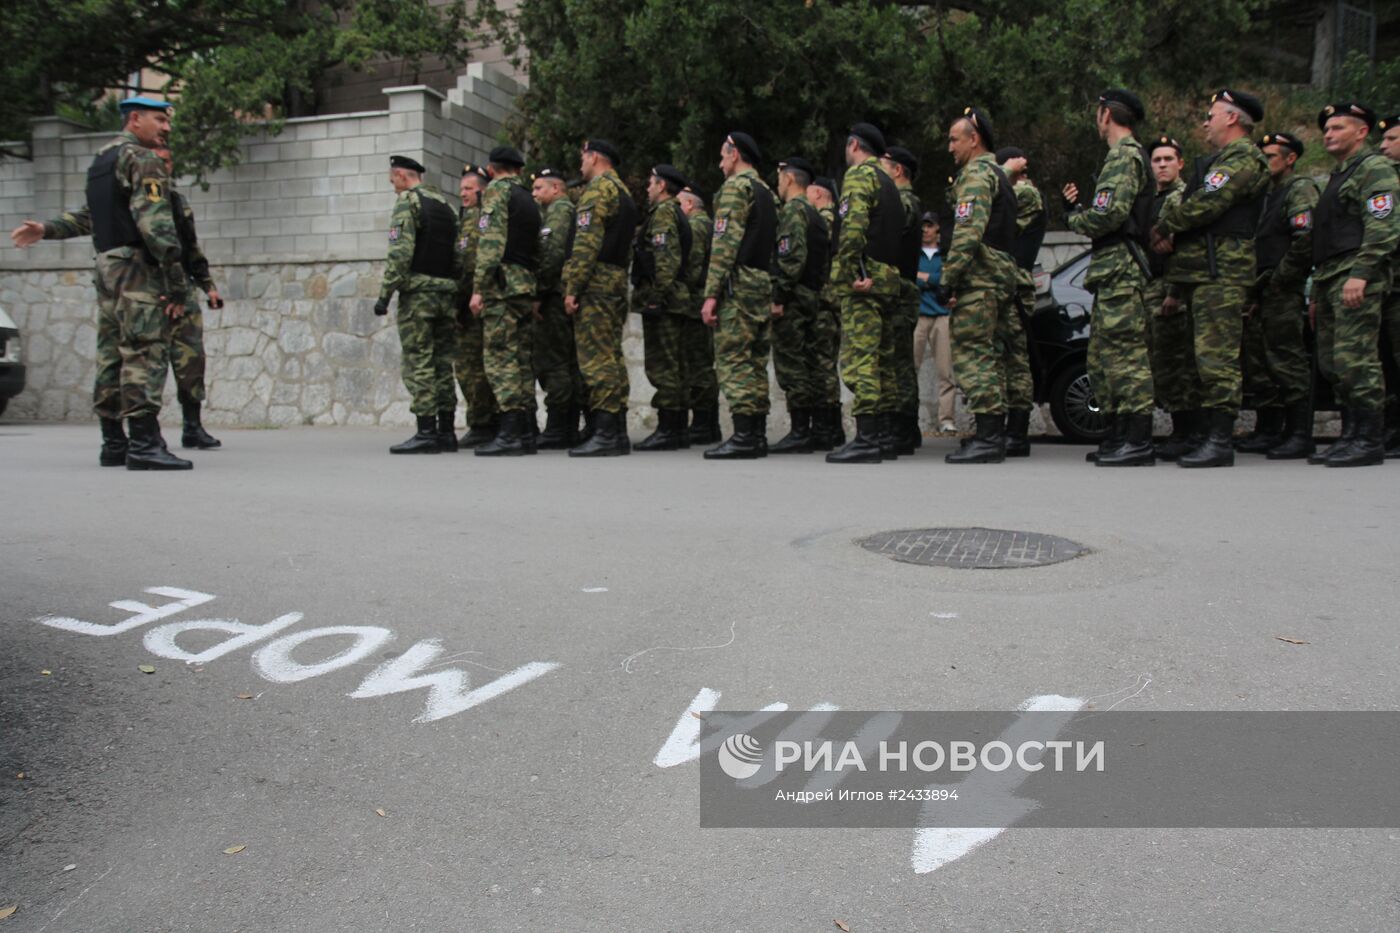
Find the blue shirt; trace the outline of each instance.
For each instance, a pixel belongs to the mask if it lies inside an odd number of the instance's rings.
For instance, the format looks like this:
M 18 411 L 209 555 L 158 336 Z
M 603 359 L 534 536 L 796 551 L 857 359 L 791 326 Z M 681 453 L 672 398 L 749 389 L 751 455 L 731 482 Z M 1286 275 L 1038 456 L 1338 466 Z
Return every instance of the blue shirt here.
M 921 246 L 919 262 L 919 271 L 928 274 L 928 280 L 918 282 L 920 292 L 920 302 L 919 313 L 924 316 L 944 316 L 949 314 L 948 309 L 937 302 L 932 291 L 933 287 L 940 283 L 944 259 L 942 254 L 935 249 L 931 257 Z

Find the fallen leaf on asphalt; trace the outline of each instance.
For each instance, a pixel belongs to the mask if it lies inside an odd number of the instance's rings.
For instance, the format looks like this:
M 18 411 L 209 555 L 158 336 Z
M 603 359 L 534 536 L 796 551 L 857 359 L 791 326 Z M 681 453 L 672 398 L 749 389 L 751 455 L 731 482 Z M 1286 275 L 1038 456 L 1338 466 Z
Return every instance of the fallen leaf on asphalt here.
M 24 780 L 26 776 L 25 772 L 21 771 L 16 774 L 16 779 L 20 780 Z
M 64 867 L 63 870 L 65 872 L 73 871 L 77 868 L 77 864 L 69 864 Z
M 240 844 L 227 848 L 223 850 L 224 854 L 229 855 L 237 854 L 246 849 L 246 845 Z
M 138 670 L 146 674 L 154 674 L 156 670 L 154 666 L 148 665 L 139 665 Z
M 386 813 L 384 809 L 380 808 L 376 808 L 375 813 L 380 817 L 386 817 Z
M 11 905 L 0 909 L 0 920 L 7 918 L 14 914 L 17 909 L 17 905 Z
M 41 676 L 50 676 L 52 671 L 45 669 L 40 671 Z
M 850 927 L 846 923 L 841 920 L 833 920 L 834 924 L 844 933 L 850 933 Z
M 698 712 L 692 711 L 691 714 L 694 717 L 700 720 L 705 720 L 705 716 L 704 716 Z
M 1275 636 L 1276 639 L 1289 644 L 1296 645 L 1308 645 L 1309 642 L 1288 637 L 1282 636 Z
M 250 693 L 240 693 L 236 695 L 236 699 L 246 700 L 253 699 L 254 695 Z

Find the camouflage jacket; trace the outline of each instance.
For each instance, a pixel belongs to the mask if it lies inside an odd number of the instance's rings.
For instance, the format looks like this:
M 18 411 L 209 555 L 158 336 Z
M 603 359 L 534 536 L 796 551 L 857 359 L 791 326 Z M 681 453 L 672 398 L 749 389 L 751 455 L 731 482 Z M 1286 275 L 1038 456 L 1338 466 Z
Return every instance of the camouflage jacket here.
M 910 185 L 897 183 L 900 200 L 904 215 L 903 220 L 904 232 L 906 237 L 912 236 L 916 242 L 922 243 L 922 204 Z M 904 279 L 904 287 L 906 292 L 916 291 L 918 282 L 916 274 L 913 279 Z
M 1043 197 L 1037 188 L 1026 179 L 1022 179 L 1014 184 L 1013 189 L 1017 203 L 1017 233 L 1023 233 L 1033 220 L 1039 216 L 1044 210 Z
M 457 243 L 457 253 L 460 265 L 458 296 L 469 298 L 473 291 L 477 249 L 480 232 L 479 227 L 480 207 L 464 207 L 460 209 L 459 232 Z
M 518 187 L 524 190 L 523 179 L 518 175 L 493 179 L 483 191 L 481 213 L 478 223 L 480 234 L 475 262 L 474 291 L 481 293 L 484 298 L 504 298 L 535 294 L 536 286 L 535 270 L 527 265 L 504 261 L 510 218 L 511 187 Z
M 185 198 L 172 188 L 170 192 L 173 210 L 177 219 L 177 231 L 180 236 L 183 262 L 188 277 L 206 293 L 214 290 L 215 286 L 210 273 L 209 263 L 198 242 L 193 210 Z
M 711 241 L 713 233 L 713 221 L 702 209 L 688 217 L 692 232 L 692 243 L 688 266 L 687 286 L 690 297 L 688 310 L 689 316 L 698 317 L 700 308 L 704 300 L 703 291 L 707 273 Z
M 589 290 L 625 294 L 627 287 L 627 268 L 600 263 L 598 257 L 604 242 L 604 235 L 610 224 L 618 222 L 622 194 L 626 189 L 616 172 L 610 169 L 589 181 L 577 203 L 576 228 L 573 250 L 565 263 L 562 275 L 563 289 L 566 295 L 578 296 Z
M 1362 219 L 1364 232 L 1360 248 L 1353 252 L 1326 260 L 1314 272 L 1315 281 L 1326 281 L 1342 275 L 1363 279 L 1370 283 L 1389 279 L 1394 254 L 1400 241 L 1400 204 L 1400 177 L 1391 163 L 1368 145 L 1363 145 L 1360 151 L 1334 169 L 1333 176 L 1345 172 L 1360 160 L 1360 165 L 1340 187 L 1339 198 L 1346 216 Z
M 901 288 L 901 278 L 897 267 L 868 258 L 866 254 L 871 216 L 879 200 L 880 188 L 879 174 L 883 174 L 876 157 L 870 156 L 860 163 L 848 168 L 843 178 L 837 214 L 840 218 L 838 237 L 828 280 L 831 287 L 831 296 L 835 301 L 855 293 L 851 284 L 861 277 L 862 265 L 866 275 L 874 282 L 871 294 L 889 296 L 899 295 Z
M 538 292 L 542 298 L 559 292 L 563 267 L 568 257 L 568 248 L 575 223 L 576 211 L 573 203 L 568 197 L 559 197 L 542 210 L 538 270 L 536 276 Z
M 1228 143 L 1219 153 L 1204 183 L 1189 195 L 1166 203 L 1155 228 L 1165 236 L 1206 228 L 1237 203 L 1254 200 L 1265 191 L 1270 181 L 1267 161 L 1255 143 L 1246 136 Z M 1217 277 L 1211 278 L 1207 237 L 1201 237 L 1185 242 L 1177 237 L 1167 280 L 1175 284 L 1200 284 L 1214 281 L 1221 284 L 1253 286 L 1255 278 L 1255 253 L 1252 239 L 1229 237 L 1220 238 L 1215 245 Z
M 942 284 L 955 291 L 979 288 L 1014 288 L 1017 282 L 1017 268 L 1011 255 L 986 245 L 982 240 L 991 216 L 992 202 L 998 186 L 995 158 L 991 153 L 983 153 L 963 166 L 953 183 L 948 202 L 955 206 L 954 229 L 940 280 Z
M 388 252 L 380 292 L 381 299 L 388 300 L 396 291 L 413 292 L 458 292 L 461 274 L 459 269 L 451 278 L 441 278 L 413 272 L 411 268 L 420 220 L 420 199 L 434 199 L 451 208 L 453 204 L 441 191 L 425 183 L 421 183 L 398 194 L 391 218 Z
M 800 194 L 783 204 L 779 213 L 773 277 L 774 283 L 774 303 L 786 304 L 794 299 L 807 261 L 808 253 L 808 202 L 805 195 Z
M 721 297 L 732 274 L 734 286 L 742 285 L 752 288 L 766 287 L 771 293 L 771 279 L 766 271 L 740 266 L 736 261 L 754 199 L 754 186 L 766 186 L 754 169 L 747 168 L 726 179 L 716 196 L 715 204 L 716 214 L 706 281 L 703 293 L 706 299 Z
M 1304 177 L 1291 177 L 1283 182 L 1289 185 L 1285 195 L 1284 216 L 1288 219 L 1291 235 L 1287 253 L 1275 268 L 1261 275 L 1260 285 L 1284 291 L 1302 292 L 1312 271 L 1312 247 L 1313 211 L 1320 197 L 1320 191 L 1312 179 Z
M 675 199 L 668 199 L 650 207 L 645 224 L 639 229 L 638 236 L 643 250 L 650 253 L 653 263 L 653 278 L 640 283 L 635 289 L 632 296 L 634 310 L 653 309 L 680 313 L 689 305 L 690 292 L 686 282 L 678 279 L 683 258 L 689 261 L 690 257 L 682 257 L 683 241 L 679 227 L 688 221 Z
M 1128 221 L 1138 194 L 1146 186 L 1156 184 L 1148 174 L 1146 156 L 1139 142 L 1128 135 L 1110 148 L 1094 186 L 1094 196 L 1087 208 L 1082 205 L 1068 216 L 1067 221 L 1070 231 L 1095 240 L 1119 232 Z M 1120 241 L 1094 251 L 1085 284 L 1090 290 L 1106 285 L 1141 289 L 1146 283 L 1146 274 L 1128 241 Z M 1139 253 L 1145 263 L 1145 254 Z

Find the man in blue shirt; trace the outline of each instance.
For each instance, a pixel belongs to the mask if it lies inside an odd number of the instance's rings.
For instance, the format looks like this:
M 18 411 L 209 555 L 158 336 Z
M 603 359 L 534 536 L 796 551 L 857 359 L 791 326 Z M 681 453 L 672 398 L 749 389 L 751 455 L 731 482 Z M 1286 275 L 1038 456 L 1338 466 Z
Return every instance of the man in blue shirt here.
M 922 250 L 919 258 L 918 285 L 920 292 L 919 319 L 916 326 L 914 346 L 916 371 L 921 369 L 927 351 L 931 346 L 937 374 L 938 421 L 940 433 L 953 433 L 956 429 L 954 421 L 956 388 L 952 377 L 949 310 L 937 301 L 934 290 L 940 281 L 944 258 L 938 248 L 940 226 L 937 215 L 932 212 L 925 212 L 922 217 Z

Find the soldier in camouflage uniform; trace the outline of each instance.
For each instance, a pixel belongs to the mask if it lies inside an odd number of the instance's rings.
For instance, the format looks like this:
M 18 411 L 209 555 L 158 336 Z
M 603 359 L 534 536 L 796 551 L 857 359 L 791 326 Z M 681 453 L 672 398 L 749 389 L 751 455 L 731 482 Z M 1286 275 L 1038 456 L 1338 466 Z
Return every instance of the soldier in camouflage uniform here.
M 565 313 L 560 283 L 563 266 L 572 247 L 576 215 L 574 204 L 567 195 L 566 180 L 558 169 L 546 168 L 536 174 L 533 184 L 533 194 L 542 211 L 537 282 L 539 308 L 534 341 L 534 373 L 545 395 L 548 422 L 537 440 L 538 449 L 567 449 L 578 444 L 578 423 L 585 401 L 582 375 L 578 368 L 573 319 Z
M 685 394 L 691 413 L 688 441 L 693 444 L 712 444 L 723 440 L 718 418 L 719 387 L 715 369 L 713 332 L 703 322 L 700 312 L 713 232 L 713 222 L 705 210 L 704 201 L 693 187 L 686 187 L 677 198 L 691 226 L 691 252 L 687 264 L 687 286 L 690 298 L 681 326 L 681 351 L 686 381 Z
M 538 206 L 525 187 L 521 175 L 525 159 L 511 146 L 498 146 L 491 151 L 487 167 L 492 179 L 482 198 L 471 313 L 483 319 L 485 369 L 502 415 L 497 437 L 474 450 L 475 456 L 517 456 L 535 453 L 535 393 L 533 341 L 537 257 L 541 224 Z
M 454 423 L 456 400 L 451 361 L 458 341 L 453 322 L 461 272 L 458 231 L 459 221 L 446 194 L 423 182 L 424 166 L 409 157 L 391 156 L 389 181 L 398 195 L 391 217 L 388 252 L 379 297 L 373 312 L 378 316 L 387 315 L 391 298 L 398 291 L 397 323 L 402 351 L 402 378 L 411 397 L 411 410 L 417 418 L 417 432 L 406 441 L 390 448 L 393 454 L 434 454 L 457 449 Z
M 1198 160 L 1183 199 L 1165 206 L 1154 227 L 1154 245 L 1159 246 L 1170 237 L 1172 255 L 1169 274 L 1169 300 L 1179 301 L 1191 316 L 1196 368 L 1200 377 L 1209 432 L 1198 446 L 1176 460 L 1183 467 L 1233 466 L 1232 428 L 1241 402 L 1240 350 L 1243 317 L 1255 279 L 1254 230 L 1262 197 L 1269 183 L 1268 163 L 1249 137 L 1255 122 L 1263 117 L 1263 103 L 1246 93 L 1224 89 L 1214 94 L 1204 127 L 1206 143 L 1217 148 L 1215 155 Z
M 480 232 L 479 227 L 481 197 L 490 180 L 484 167 L 469 164 L 464 167 L 459 186 L 461 204 L 457 248 L 461 268 L 456 299 L 456 339 L 452 363 L 466 406 L 466 419 L 469 430 L 461 438 L 460 447 L 471 449 L 489 443 L 499 431 L 500 412 L 485 371 L 484 356 L 484 328 L 482 320 L 470 313 L 469 302 L 474 289 L 476 254 Z M 444 450 L 451 447 L 444 436 Z
M 1382 349 L 1391 365 L 1387 375 L 1387 417 L 1385 449 L 1386 459 L 1400 457 L 1400 383 L 1395 382 L 1400 376 L 1400 250 L 1393 254 L 1391 266 L 1391 290 L 1383 305 L 1383 328 Z M 1377 126 L 1382 134 L 1380 149 L 1400 174 L 1400 113 L 1379 119 Z
M 1028 160 L 1023 151 L 1016 147 L 1004 147 L 996 151 L 996 160 L 1011 183 L 1016 202 L 1016 239 L 1012 252 L 1017 268 L 1017 285 L 1015 296 L 1018 317 L 1024 330 L 1028 328 L 1030 316 L 1036 305 L 1034 270 L 1047 226 L 1048 216 L 1042 195 L 1027 176 Z M 1007 430 L 1006 457 L 1029 457 L 1030 447 L 1028 436 L 1030 408 L 1009 408 L 1007 415 Z M 1029 353 L 1023 356 L 1015 355 L 1008 359 L 1007 386 L 1008 397 L 1034 399 L 1034 381 Z M 1028 340 L 1028 351 L 1034 352 L 1032 344 Z
M 691 304 L 687 282 L 694 234 L 677 197 L 689 182 L 671 164 L 660 164 L 653 167 L 647 189 L 649 213 L 635 240 L 631 277 L 633 309 L 642 317 L 646 374 L 655 389 L 651 402 L 658 418 L 656 430 L 634 448 L 641 451 L 665 451 L 690 447 L 687 421 L 689 376 L 682 347 L 684 321 Z
M 1320 194 L 1312 179 L 1295 174 L 1294 165 L 1305 149 L 1301 141 L 1291 134 L 1277 133 L 1265 135 L 1259 144 L 1268 162 L 1272 183 L 1263 208 L 1255 240 L 1257 275 L 1254 298 L 1244 324 L 1241 361 L 1245 395 L 1253 398 L 1257 414 L 1255 431 L 1235 443 L 1238 452 L 1267 454 L 1271 459 L 1299 459 L 1313 453 L 1312 364 L 1305 337 L 1305 309 L 1304 289 L 1312 268 L 1312 215 Z
M 845 343 L 842 358 L 842 378 L 853 395 L 852 411 L 856 421 L 856 435 L 850 442 L 826 455 L 827 463 L 877 463 L 897 456 L 889 415 L 883 406 L 898 395 L 894 358 L 896 341 L 893 321 L 896 305 L 903 300 L 904 288 L 899 266 L 905 212 L 895 182 L 880 168 L 878 157 L 887 147 L 881 130 L 868 123 L 856 123 L 851 129 L 844 149 L 848 167 L 841 186 L 841 198 L 833 234 L 836 246 L 829 277 L 833 297 L 839 301 L 841 328 Z
M 1342 437 L 1325 452 L 1308 459 L 1334 468 L 1380 464 L 1384 458 L 1383 427 L 1384 389 L 1379 351 L 1382 305 L 1390 290 L 1393 258 L 1400 241 L 1400 178 L 1390 161 L 1370 147 L 1366 139 L 1376 120 L 1373 111 L 1352 101 L 1329 105 L 1319 114 L 1318 123 L 1324 134 L 1324 146 L 1338 163 L 1314 211 L 1312 312 L 1316 330 L 1319 367 L 1332 384 L 1343 413 Z
M 815 451 L 829 451 L 846 443 L 841 403 L 841 386 L 839 373 L 841 336 L 839 303 L 829 279 L 821 287 L 817 314 L 815 318 L 813 349 L 815 356 L 812 369 L 820 402 L 813 419 L 812 442 Z M 835 251 L 836 211 L 837 192 L 835 182 L 827 177 L 817 177 L 807 189 L 807 197 L 827 226 L 831 254 L 828 258 L 828 266 Z
M 1092 204 L 1086 209 L 1080 204 L 1078 187 L 1072 183 L 1064 187 L 1069 229 L 1092 240 L 1094 250 L 1085 284 L 1095 295 L 1087 368 L 1094 394 L 1110 422 L 1110 433 L 1094 456 L 1097 466 L 1134 466 L 1155 464 L 1152 431 L 1154 399 L 1146 330 L 1148 325 L 1144 302 L 1147 268 L 1142 238 L 1147 235 L 1154 185 L 1143 149 L 1132 130 L 1145 116 L 1142 103 L 1132 92 L 1114 88 L 1099 96 L 1095 122 L 1100 136 L 1110 148 L 1095 184 Z
M 622 335 L 627 313 L 627 265 L 638 218 L 637 208 L 615 169 L 621 162 L 621 154 L 606 140 L 590 139 L 581 151 L 581 173 L 588 183 L 578 202 L 574 247 L 562 273 L 566 312 L 574 318 L 579 365 L 588 391 L 594 421 L 589 439 L 568 452 L 571 457 L 623 456 L 631 451 L 626 422 L 630 386 L 622 349 Z
M 949 463 L 1002 463 L 1006 454 L 1007 410 L 1028 412 L 1033 403 L 1020 380 L 1009 378 L 1028 354 L 1024 329 L 1016 311 L 1017 268 L 1010 251 L 1014 247 L 1016 204 L 1011 185 L 995 164 L 991 122 L 979 108 L 969 107 L 949 127 L 949 149 L 960 169 L 948 200 L 954 207 L 954 221 L 939 288 L 939 302 L 950 308 L 954 372 L 976 421 L 976 435 L 944 458 Z
M 752 459 L 767 456 L 766 421 L 769 405 L 768 362 L 773 291 L 770 269 L 776 236 L 777 216 L 774 195 L 754 169 L 762 154 L 753 138 L 742 132 L 729 133 L 721 147 L 720 168 L 727 179 L 716 196 L 714 232 L 701 312 L 703 321 L 715 330 L 715 349 L 718 380 L 734 420 L 734 433 L 729 439 L 703 453 L 705 459 Z
M 778 219 L 773 278 L 773 360 L 776 377 L 785 394 L 791 422 L 791 432 L 769 448 L 773 454 L 814 452 L 814 433 L 825 400 L 819 370 L 821 352 L 817 327 L 821 288 L 826 282 L 830 257 L 829 228 L 805 195 L 813 176 L 812 166 L 804 158 L 791 157 L 778 164 L 778 194 L 783 203 Z
M 170 341 L 176 322 L 185 313 L 188 285 L 171 201 L 169 170 L 151 148 L 166 146 L 170 125 L 170 103 L 137 96 L 120 102 L 125 130 L 99 151 L 88 172 L 86 207 L 45 223 L 27 221 L 10 234 L 16 246 L 26 247 L 44 238 L 60 239 L 92 233 L 96 254 L 95 282 L 98 299 L 97 379 L 94 388 L 94 409 L 101 424 L 103 440 L 99 461 L 102 466 L 125 466 L 131 470 L 187 470 L 193 464 L 168 453 L 157 423 L 169 364 Z M 130 439 L 122 429 L 122 417 L 128 420 Z
M 893 306 L 891 322 L 894 332 L 894 349 L 893 360 L 896 391 L 894 398 L 885 400 L 884 407 L 889 414 L 896 453 L 900 455 L 912 455 L 917 447 L 922 446 L 922 433 L 919 423 L 919 397 L 918 376 L 914 363 L 914 333 L 919 315 L 920 293 L 917 279 L 922 237 L 922 206 L 911 185 L 920 167 L 918 160 L 906 147 L 892 146 L 886 149 L 880 160 L 882 169 L 895 182 L 904 214 L 899 256 L 901 291 L 899 299 Z

